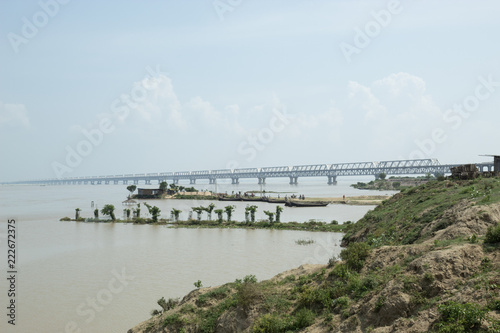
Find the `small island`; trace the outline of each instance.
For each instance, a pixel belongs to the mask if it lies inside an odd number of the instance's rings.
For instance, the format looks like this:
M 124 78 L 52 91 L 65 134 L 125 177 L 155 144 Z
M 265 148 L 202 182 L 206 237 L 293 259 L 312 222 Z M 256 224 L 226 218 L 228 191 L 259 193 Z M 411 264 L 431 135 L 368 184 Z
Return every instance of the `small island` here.
M 431 180 L 436 180 L 437 178 L 428 173 L 426 176 L 416 177 L 398 177 L 392 176 L 387 179 L 385 173 L 380 173 L 382 174 L 377 175 L 375 180 L 371 181 L 367 183 L 362 182 L 358 182 L 350 186 L 357 189 L 366 190 L 377 190 L 381 191 L 388 190 L 399 190 L 421 185 Z M 439 175 L 438 177 L 444 177 Z

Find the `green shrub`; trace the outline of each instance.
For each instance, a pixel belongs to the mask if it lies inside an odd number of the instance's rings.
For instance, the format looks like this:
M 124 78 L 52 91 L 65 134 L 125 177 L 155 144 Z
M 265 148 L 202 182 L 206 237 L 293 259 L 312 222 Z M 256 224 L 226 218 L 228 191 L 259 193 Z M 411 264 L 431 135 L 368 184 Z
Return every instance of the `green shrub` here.
M 179 326 L 183 324 L 183 321 L 180 315 L 181 314 L 176 313 L 166 317 L 165 318 L 163 322 L 163 327 L 170 326 Z
M 296 276 L 293 274 L 290 275 L 284 278 L 281 282 L 283 284 L 290 282 L 292 282 L 296 280 Z
M 281 333 L 300 330 L 300 329 L 305 328 L 313 324 L 316 316 L 313 311 L 303 308 L 291 316 L 279 315 L 275 313 L 270 314 L 266 314 L 258 318 L 253 327 L 251 332 L 258 333 Z
M 71 221 L 70 217 L 64 217 L 59 220 L 61 221 Z
M 229 288 L 225 286 L 224 286 L 217 288 L 201 295 L 199 296 L 197 301 L 196 302 L 197 305 L 202 306 L 206 304 L 210 299 L 221 299 L 225 297 L 229 292 Z
M 474 234 L 468 238 L 468 241 L 473 244 L 478 242 L 478 238 L 476 234 Z
M 334 276 L 342 279 L 345 280 L 349 279 L 349 278 L 351 274 L 346 263 L 339 263 L 334 267 L 330 274 Z
M 481 308 L 478 304 L 466 303 L 462 304 L 451 301 L 438 306 L 438 309 L 441 314 L 441 317 L 439 321 L 436 325 L 439 333 L 451 333 L 468 332 L 478 327 L 485 318 L 486 310 Z
M 494 311 L 492 310 L 500 311 L 500 300 L 493 300 L 489 302 L 487 306 L 488 309 Z
M 243 283 L 238 283 L 237 288 L 236 298 L 238 305 L 242 306 L 246 312 L 256 301 L 262 297 L 262 293 L 257 284 L 257 278 L 253 275 L 249 275 L 244 277 Z
M 339 309 L 346 309 L 349 304 L 350 299 L 346 296 L 342 296 L 337 298 L 333 301 L 333 304 L 334 308 Z
M 163 311 L 167 311 L 176 307 L 179 302 L 179 298 L 169 298 L 166 302 L 164 297 L 163 297 L 157 301 L 157 304 L 162 307 Z
M 341 259 L 344 260 L 348 268 L 359 272 L 362 268 L 365 260 L 369 253 L 370 249 L 369 245 L 363 242 L 357 242 L 355 243 L 350 243 L 347 248 L 342 250 L 340 254 Z
M 223 299 L 217 306 L 208 308 L 206 311 L 202 311 L 199 313 L 200 321 L 198 328 L 199 332 L 207 333 L 211 333 L 215 332 L 216 325 L 218 319 L 224 312 L 233 307 L 237 305 L 235 298 L 231 297 Z
M 489 244 L 496 243 L 500 242 L 500 223 L 497 223 L 495 226 L 491 226 L 488 228 L 486 233 L 484 242 Z
M 379 296 L 379 297 L 376 302 L 375 307 L 375 312 L 379 312 L 381 308 L 385 305 L 386 300 L 385 296 Z
M 202 287 L 202 283 L 201 280 L 199 280 L 195 282 L 194 285 L 195 287 L 199 289 L 200 288 Z
M 266 314 L 258 318 L 253 327 L 251 332 L 258 333 L 277 333 L 286 332 L 291 325 L 291 321 L 289 317 L 284 317 L 278 315 L 274 313 L 272 314 Z
M 292 327 L 290 328 L 296 329 L 300 329 L 305 328 L 313 324 L 315 319 L 315 315 L 311 310 L 304 308 L 300 309 L 302 310 L 297 311 L 297 312 L 292 319 Z

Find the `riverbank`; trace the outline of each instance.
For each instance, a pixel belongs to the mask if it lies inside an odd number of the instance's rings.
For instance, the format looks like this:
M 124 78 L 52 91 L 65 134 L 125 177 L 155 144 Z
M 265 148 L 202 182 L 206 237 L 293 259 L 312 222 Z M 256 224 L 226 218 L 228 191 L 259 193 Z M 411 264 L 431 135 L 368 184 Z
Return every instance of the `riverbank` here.
M 258 282 L 253 274 L 217 287 L 196 289 L 181 299 L 160 299 L 158 304 L 162 309 L 152 312 L 152 318 L 130 329 L 128 333 L 185 332 L 366 332 L 500 332 L 500 192 L 500 180 L 495 178 L 464 181 L 434 181 L 405 191 L 390 198 L 347 229 L 340 258 L 332 258 L 327 265 L 306 265 L 280 274 L 269 280 Z
M 161 219 L 157 222 L 145 219 L 125 220 L 117 219 L 113 221 L 108 219 L 89 219 L 79 218 L 78 220 L 67 218 L 60 219 L 60 221 L 69 222 L 98 223 L 129 223 L 136 224 L 159 225 L 164 225 L 173 228 L 190 228 L 195 229 L 199 228 L 240 229 L 257 229 L 280 230 L 293 230 L 306 231 L 329 232 L 345 232 L 351 224 L 350 220 L 343 224 L 339 224 L 335 221 L 328 223 L 313 220 L 301 223 L 297 222 L 275 222 L 271 223 L 267 221 L 249 222 L 241 222 L 233 221 L 229 222 L 225 221 L 221 223 L 214 221 L 201 220 L 179 221 L 168 221 L 164 219 Z
M 388 179 L 378 179 L 368 182 L 369 183 L 360 182 L 351 185 L 351 187 L 362 190 L 376 190 L 380 191 L 391 190 L 400 190 L 412 187 L 421 185 L 429 181 L 431 179 L 427 178 L 401 177 L 392 177 Z
M 362 195 L 358 196 L 336 197 L 306 197 L 305 201 L 324 201 L 333 204 L 361 205 L 377 205 L 390 198 L 390 195 Z M 200 194 L 179 194 L 167 196 L 164 196 L 163 199 L 176 200 L 211 200 L 218 201 L 218 196 L 211 195 L 211 192 L 200 192 Z M 278 197 L 273 197 L 271 198 L 275 199 Z M 283 196 L 280 197 L 283 199 Z

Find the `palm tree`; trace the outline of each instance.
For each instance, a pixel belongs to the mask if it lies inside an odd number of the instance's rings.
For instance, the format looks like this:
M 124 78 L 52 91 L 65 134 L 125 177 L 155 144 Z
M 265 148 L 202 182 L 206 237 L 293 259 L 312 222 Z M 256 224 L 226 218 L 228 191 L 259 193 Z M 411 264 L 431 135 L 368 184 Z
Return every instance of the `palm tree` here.
M 180 210 L 178 210 L 174 208 L 172 208 L 171 213 L 171 215 L 176 222 L 178 222 L 179 216 L 182 211 Z
M 227 215 L 227 221 L 230 222 L 231 220 L 232 213 L 234 212 L 235 208 L 235 206 L 233 205 L 229 205 L 224 208 L 224 209 Z
M 215 207 L 215 204 L 211 203 L 210 205 L 205 208 L 205 210 L 208 214 L 208 219 L 211 220 L 212 218 L 212 213 Z
M 274 215 L 275 213 L 267 211 L 264 211 L 264 212 L 268 217 L 270 223 L 273 223 Z
M 78 220 L 79 218 L 81 209 L 80 208 L 76 208 L 75 211 L 75 220 Z
M 201 207 L 192 207 L 192 210 L 197 213 L 197 220 L 200 221 L 201 221 L 201 216 L 202 212 L 206 209 L 205 208 L 200 206 Z
M 150 204 L 144 203 L 146 207 L 147 207 L 149 212 L 152 216 L 152 219 L 154 223 L 158 222 L 158 216 L 160 215 L 161 211 L 158 207 L 149 205 Z
M 249 211 L 248 207 L 249 209 L 248 204 L 245 208 L 245 222 L 248 223 L 249 221 Z
M 94 218 L 97 219 L 99 218 L 99 210 L 96 208 L 94 211 Z
M 282 210 L 283 212 L 283 207 L 282 207 L 278 205 L 277 204 L 276 211 L 276 222 L 279 223 L 280 221 L 280 217 Z
M 251 222 L 254 223 L 255 221 L 255 214 L 257 210 L 258 206 L 254 205 L 252 205 L 248 207 L 248 209 L 250 213 L 251 218 Z
M 138 203 L 137 206 L 136 210 L 135 208 L 136 217 L 139 218 L 140 218 L 140 214 L 141 210 L 140 207 L 140 203 Z
M 224 213 L 223 209 L 215 209 L 214 211 L 218 216 L 218 222 L 221 223 L 223 222 L 223 211 Z
M 127 221 L 130 217 L 131 211 L 130 209 L 126 209 L 126 213 Z
M 115 218 L 114 211 L 115 207 L 114 206 L 110 204 L 106 204 L 101 210 L 101 213 L 104 215 L 109 215 L 113 221 L 117 220 Z

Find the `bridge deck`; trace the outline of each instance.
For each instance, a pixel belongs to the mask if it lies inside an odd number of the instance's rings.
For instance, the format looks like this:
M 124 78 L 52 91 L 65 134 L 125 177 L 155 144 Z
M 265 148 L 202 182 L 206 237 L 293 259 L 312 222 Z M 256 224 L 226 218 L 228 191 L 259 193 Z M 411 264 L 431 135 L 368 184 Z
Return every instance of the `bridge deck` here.
M 418 159 L 416 160 L 403 160 L 372 162 L 326 164 L 272 167 L 190 171 L 153 173 L 82 177 L 70 177 L 58 179 L 44 179 L 13 182 L 9 184 L 82 184 L 95 183 L 115 184 L 131 182 L 137 184 L 142 181 L 149 185 L 153 181 L 172 181 L 176 183 L 180 180 L 189 180 L 191 184 L 200 179 L 208 179 L 212 184 L 218 179 L 231 179 L 234 184 L 238 183 L 239 178 L 257 178 L 261 184 L 266 178 L 289 177 L 291 184 L 297 184 L 297 177 L 328 177 L 328 184 L 334 184 L 337 176 L 362 176 L 371 175 L 376 176 L 382 173 L 389 175 L 405 175 L 446 174 L 450 173 L 450 168 L 461 164 L 440 164 L 437 159 Z M 489 163 L 480 163 L 476 164 L 481 171 L 493 171 L 493 162 Z

